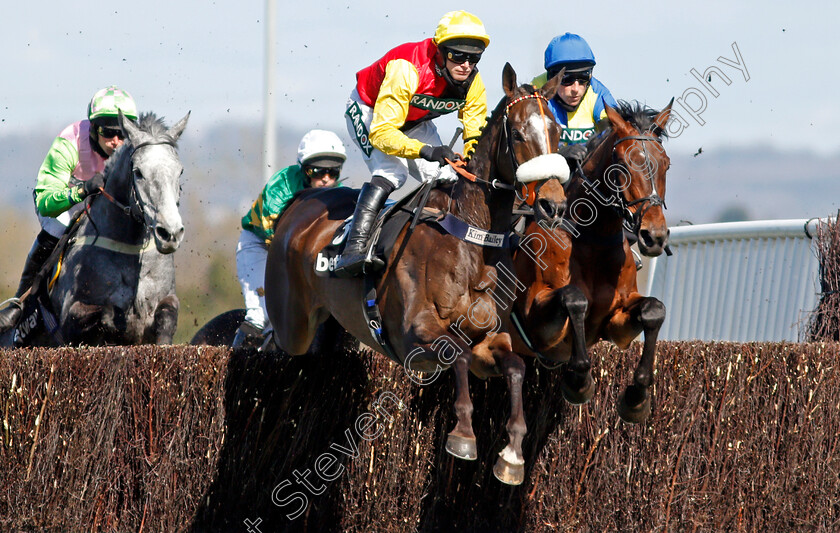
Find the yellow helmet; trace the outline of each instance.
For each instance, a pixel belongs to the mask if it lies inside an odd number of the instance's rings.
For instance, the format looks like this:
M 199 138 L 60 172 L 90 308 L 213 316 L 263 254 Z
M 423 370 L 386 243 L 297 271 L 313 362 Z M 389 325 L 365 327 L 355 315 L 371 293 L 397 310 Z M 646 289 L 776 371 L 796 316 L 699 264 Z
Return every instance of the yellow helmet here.
M 437 26 L 433 40 L 435 44 L 439 46 L 443 43 L 457 39 L 455 43 L 448 44 L 457 44 L 458 48 L 466 52 L 481 53 L 489 45 L 490 39 L 481 20 L 474 15 L 465 11 L 452 11 L 444 15 Z

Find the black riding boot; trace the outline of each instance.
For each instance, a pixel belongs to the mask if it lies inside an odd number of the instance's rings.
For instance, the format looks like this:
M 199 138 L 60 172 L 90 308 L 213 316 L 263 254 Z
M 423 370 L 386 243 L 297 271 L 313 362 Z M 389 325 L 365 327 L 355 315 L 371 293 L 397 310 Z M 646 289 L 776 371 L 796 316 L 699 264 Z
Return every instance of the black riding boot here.
M 355 208 L 352 224 L 344 250 L 336 262 L 335 273 L 338 277 L 345 278 L 355 277 L 363 272 L 369 235 L 373 224 L 389 195 L 394 190 L 394 186 L 382 177 L 375 176 L 370 183 L 363 185 Z
M 38 235 L 27 257 L 20 280 L 19 286 L 15 295 L 16 299 L 21 297 L 31 286 L 34 278 L 49 257 L 59 240 L 45 231 L 41 231 Z M 0 311 L 0 334 L 15 326 L 21 312 L 20 300 L 16 300 Z

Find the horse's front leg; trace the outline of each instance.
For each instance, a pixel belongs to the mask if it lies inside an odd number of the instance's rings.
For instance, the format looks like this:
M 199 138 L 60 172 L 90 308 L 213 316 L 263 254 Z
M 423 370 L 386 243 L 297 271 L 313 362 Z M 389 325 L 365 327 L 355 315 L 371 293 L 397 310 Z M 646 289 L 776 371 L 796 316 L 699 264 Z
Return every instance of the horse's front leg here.
M 651 413 L 649 389 L 653 382 L 653 369 L 657 338 L 666 315 L 665 305 L 656 298 L 637 295 L 626 306 L 610 318 L 607 328 L 608 337 L 622 349 L 626 349 L 632 341 L 640 332 L 644 332 L 644 341 L 641 358 L 634 374 L 633 384 L 629 385 L 619 398 L 617 407 L 620 417 L 627 422 L 636 423 L 644 421 Z
M 437 378 L 437 373 L 451 366 L 455 374 L 455 396 L 454 409 L 457 419 L 456 427 L 449 433 L 445 447 L 446 451 L 457 458 L 468 460 L 477 460 L 476 438 L 472 426 L 472 414 L 474 409 L 469 392 L 469 374 L 472 361 L 472 352 L 470 347 L 456 335 L 450 335 L 436 327 L 430 327 L 426 324 L 434 324 L 433 318 L 422 312 L 415 315 L 415 326 L 407 328 L 413 331 L 413 339 L 405 337 L 406 358 L 404 365 L 412 380 L 423 385 Z M 428 382 L 415 377 L 415 371 L 436 373 Z
M 62 321 L 61 330 L 65 341 L 70 344 L 83 344 L 96 345 L 101 344 L 102 339 L 113 336 L 116 332 L 114 307 L 95 304 L 87 304 L 77 300 L 70 306 L 66 315 Z
M 476 438 L 472 426 L 472 416 L 474 407 L 470 397 L 469 386 L 469 370 L 471 365 L 472 353 L 468 346 L 464 346 L 456 356 L 453 366 L 455 377 L 455 392 L 456 396 L 454 408 L 457 419 L 456 427 L 448 434 L 446 445 L 446 451 L 458 458 L 468 460 L 477 460 Z
M 500 368 L 507 382 L 510 398 L 510 413 L 506 427 L 509 439 L 508 445 L 501 451 L 493 470 L 494 474 L 501 482 L 512 485 L 520 485 L 524 480 L 524 457 L 522 451 L 522 443 L 527 432 L 527 427 L 524 414 L 522 394 L 522 384 L 524 380 L 526 367 L 522 358 L 512 350 L 510 335 L 506 333 L 498 333 L 476 347 L 478 354 L 485 350 L 489 351 L 498 368 Z
M 179 310 L 179 300 L 175 294 L 170 294 L 159 301 L 154 313 L 153 324 L 153 332 L 155 344 L 162 345 L 167 345 L 172 344 L 177 327 L 177 322 Z
M 545 299 L 535 301 L 529 314 L 527 322 L 532 331 L 536 332 L 535 336 L 548 346 L 555 345 L 565 337 L 570 337 L 571 355 L 562 372 L 561 381 L 561 391 L 568 402 L 575 405 L 587 403 L 594 395 L 594 382 L 591 375 L 591 363 L 586 349 L 585 328 L 585 320 L 588 308 L 588 301 L 582 290 L 574 285 L 567 285 L 561 288 L 551 291 Z M 567 320 L 571 327 L 566 327 Z

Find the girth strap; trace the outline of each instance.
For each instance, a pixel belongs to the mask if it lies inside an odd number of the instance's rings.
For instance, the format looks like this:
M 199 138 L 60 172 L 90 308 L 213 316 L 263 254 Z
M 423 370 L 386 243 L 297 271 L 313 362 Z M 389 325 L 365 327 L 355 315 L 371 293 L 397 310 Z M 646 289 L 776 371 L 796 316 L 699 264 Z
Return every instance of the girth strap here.
M 496 233 L 473 226 L 462 220 L 449 212 L 441 219 L 433 221 L 439 225 L 450 234 L 466 242 L 486 247 L 501 248 L 506 248 L 510 247 L 510 237 L 509 233 Z
M 138 255 L 143 252 L 148 251 L 154 248 L 155 244 L 153 239 L 148 239 L 147 242 L 139 244 L 129 244 L 105 237 L 93 235 L 85 235 L 72 240 L 71 243 L 80 246 L 93 246 L 107 250 L 128 255 Z
M 365 293 L 363 309 L 367 320 L 367 324 L 372 336 L 382 349 L 385 354 L 396 363 L 403 364 L 398 358 L 388 340 L 385 332 L 382 318 L 377 305 L 376 278 L 372 275 L 365 275 L 364 279 L 365 287 Z

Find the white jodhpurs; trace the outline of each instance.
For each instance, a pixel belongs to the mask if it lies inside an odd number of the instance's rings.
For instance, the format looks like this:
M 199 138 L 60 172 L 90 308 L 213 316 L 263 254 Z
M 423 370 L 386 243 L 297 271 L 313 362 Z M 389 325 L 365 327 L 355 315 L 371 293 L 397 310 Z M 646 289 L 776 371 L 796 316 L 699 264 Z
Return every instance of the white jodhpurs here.
M 236 254 L 237 277 L 240 283 L 246 309 L 246 315 L 245 320 L 257 327 L 265 330 L 269 329 L 265 304 L 264 289 L 265 272 L 268 246 L 264 240 L 248 230 L 243 229 L 237 245 Z

